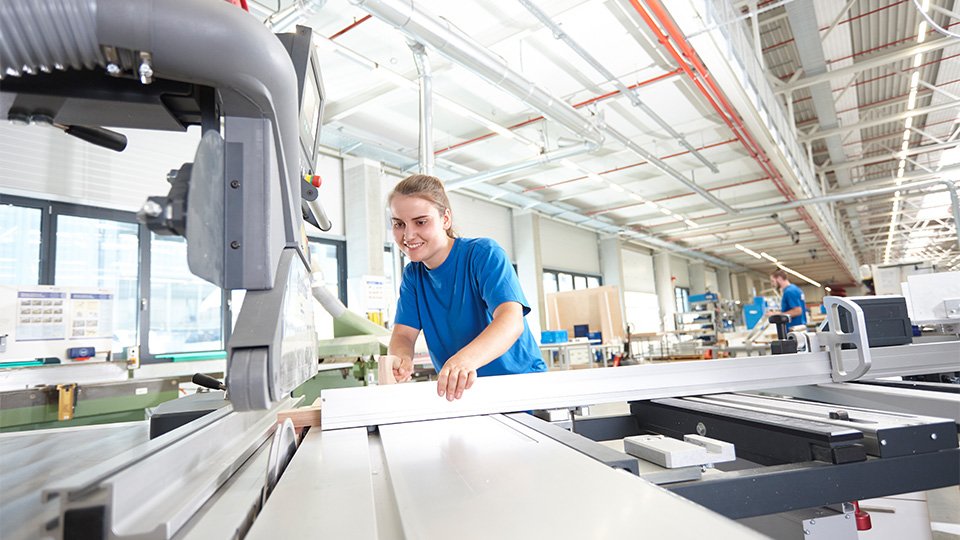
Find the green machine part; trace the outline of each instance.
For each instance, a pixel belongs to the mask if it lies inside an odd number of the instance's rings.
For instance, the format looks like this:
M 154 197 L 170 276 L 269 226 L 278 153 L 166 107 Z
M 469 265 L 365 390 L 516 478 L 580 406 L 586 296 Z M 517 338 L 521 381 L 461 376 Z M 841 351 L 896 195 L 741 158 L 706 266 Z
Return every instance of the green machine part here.
M 0 404 L 0 432 L 4 432 L 145 420 L 145 408 L 155 406 L 178 397 L 181 378 L 158 378 L 154 379 L 133 379 L 126 381 L 72 385 L 52 385 L 14 391 L 3 392 Z

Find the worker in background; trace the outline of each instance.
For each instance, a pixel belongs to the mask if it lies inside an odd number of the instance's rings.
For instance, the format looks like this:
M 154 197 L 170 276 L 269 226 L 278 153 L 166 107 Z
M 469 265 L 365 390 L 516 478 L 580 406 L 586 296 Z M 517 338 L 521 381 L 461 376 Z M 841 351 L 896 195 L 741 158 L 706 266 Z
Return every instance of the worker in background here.
M 790 330 L 794 330 L 796 327 L 803 331 L 807 322 L 806 311 L 805 297 L 801 288 L 791 283 L 788 278 L 788 274 L 783 269 L 779 269 L 770 275 L 772 285 L 781 291 L 781 311 L 770 311 L 767 316 L 779 313 L 791 316 Z
M 530 310 L 514 270 L 503 249 L 490 238 L 460 238 L 454 233 L 452 211 L 442 182 L 437 178 L 425 175 L 413 175 L 399 182 L 388 197 L 394 241 L 411 261 L 403 270 L 398 302 L 388 354 L 380 360 L 389 363 L 398 382 L 409 380 L 413 371 L 414 344 L 422 330 L 438 377 L 437 393 L 451 401 L 460 398 L 479 376 L 503 375 L 545 371 L 546 367 L 534 338 L 524 318 Z

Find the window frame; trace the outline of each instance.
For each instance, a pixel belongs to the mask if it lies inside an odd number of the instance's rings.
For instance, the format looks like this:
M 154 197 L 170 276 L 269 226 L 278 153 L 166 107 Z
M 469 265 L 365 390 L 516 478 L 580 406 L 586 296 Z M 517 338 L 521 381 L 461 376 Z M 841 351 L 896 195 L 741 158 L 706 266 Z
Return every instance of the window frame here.
M 53 242 L 48 241 L 47 236 L 52 227 L 52 214 L 50 202 L 24 197 L 0 193 L 0 205 L 9 205 L 40 210 L 41 214 L 40 227 L 40 243 L 38 257 L 38 268 L 37 285 L 52 285 L 54 273 L 48 269 L 54 259 Z
M 598 284 L 597 287 L 603 286 L 603 276 L 599 274 L 593 274 L 548 268 L 544 268 L 542 272 L 541 281 L 543 281 L 543 277 L 548 274 L 552 274 L 558 286 L 558 292 L 564 292 L 559 290 L 560 274 L 566 274 L 571 276 L 571 282 L 573 285 L 573 290 L 583 290 L 595 287 L 589 287 L 589 278 L 597 279 L 596 280 Z M 582 280 L 588 285 L 581 289 L 576 287 L 577 277 L 584 279 Z
M 38 285 L 55 285 L 58 217 L 65 216 L 106 220 L 136 224 L 138 228 L 139 249 L 138 288 L 137 330 L 141 364 L 165 363 L 169 361 L 165 357 L 175 353 L 163 353 L 163 358 L 159 358 L 150 352 L 149 345 L 150 312 L 151 298 L 150 294 L 151 232 L 147 227 L 137 221 L 135 212 L 57 201 L 50 201 L 0 192 L 0 204 L 37 209 L 41 211 Z M 233 316 L 229 292 L 221 288 L 221 333 L 225 351 L 231 337 Z M 311 238 L 311 240 L 337 245 L 340 298 L 345 302 L 346 292 L 346 266 L 345 241 L 322 238 Z M 181 353 L 193 352 L 188 350 Z
M 677 309 L 676 313 L 685 313 L 690 311 L 689 297 L 690 289 L 689 287 L 674 286 L 674 294 L 675 306 Z M 681 307 L 681 301 L 683 305 Z
M 346 307 L 347 303 L 347 267 L 346 244 L 344 240 L 312 235 L 307 235 L 308 243 L 312 242 L 320 244 L 335 246 L 335 250 L 338 268 L 337 267 L 338 279 L 338 298 Z

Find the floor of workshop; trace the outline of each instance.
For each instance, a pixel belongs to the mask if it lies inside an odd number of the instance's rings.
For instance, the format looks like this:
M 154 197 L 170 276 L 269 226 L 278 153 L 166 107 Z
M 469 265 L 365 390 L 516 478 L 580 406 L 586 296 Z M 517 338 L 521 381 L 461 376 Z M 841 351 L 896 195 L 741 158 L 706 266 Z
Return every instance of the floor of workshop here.
M 960 486 L 951 486 L 927 492 L 928 504 L 928 511 L 933 532 L 933 540 L 960 540 Z M 591 406 L 589 410 L 589 416 L 604 416 L 629 414 L 629 405 L 625 403 L 610 403 Z
M 934 540 L 960 540 L 960 486 L 951 486 L 936 490 L 928 491 L 928 511 L 930 516 Z

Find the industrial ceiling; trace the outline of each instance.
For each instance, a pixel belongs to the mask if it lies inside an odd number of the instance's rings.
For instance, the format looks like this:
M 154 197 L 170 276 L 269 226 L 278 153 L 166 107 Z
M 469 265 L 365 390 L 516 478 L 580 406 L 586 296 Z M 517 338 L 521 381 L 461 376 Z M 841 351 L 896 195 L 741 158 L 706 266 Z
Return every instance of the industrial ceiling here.
M 404 173 L 417 170 L 420 120 L 419 74 L 411 44 L 423 44 L 433 89 L 432 142 L 438 173 L 452 189 L 649 246 L 739 269 L 768 273 L 778 261 L 822 285 L 855 283 L 859 264 L 931 259 L 948 268 L 960 264 L 956 228 L 944 179 L 956 180 L 960 69 L 960 40 L 932 27 L 920 10 L 946 33 L 959 29 L 953 0 L 785 0 L 764 2 L 628 0 L 366 1 L 251 2 L 251 12 L 280 31 L 301 23 L 313 28 L 327 95 L 323 144 L 334 153 L 378 159 Z M 819 204 L 782 203 L 873 189 L 862 197 Z

